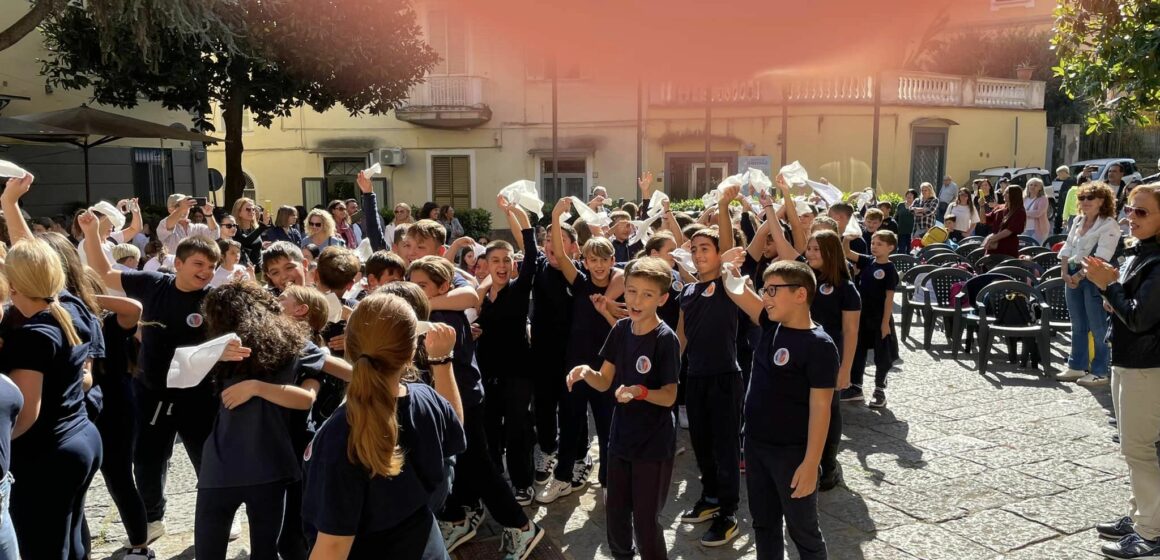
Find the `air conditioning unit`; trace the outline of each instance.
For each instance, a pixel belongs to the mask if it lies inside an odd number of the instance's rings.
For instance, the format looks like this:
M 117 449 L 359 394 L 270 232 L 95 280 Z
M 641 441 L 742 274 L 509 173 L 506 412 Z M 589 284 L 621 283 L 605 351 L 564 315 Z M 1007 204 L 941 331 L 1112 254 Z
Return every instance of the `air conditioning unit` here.
M 403 166 L 406 162 L 406 152 L 401 148 L 382 148 L 374 151 L 371 155 L 372 163 L 378 163 L 384 166 L 396 167 Z

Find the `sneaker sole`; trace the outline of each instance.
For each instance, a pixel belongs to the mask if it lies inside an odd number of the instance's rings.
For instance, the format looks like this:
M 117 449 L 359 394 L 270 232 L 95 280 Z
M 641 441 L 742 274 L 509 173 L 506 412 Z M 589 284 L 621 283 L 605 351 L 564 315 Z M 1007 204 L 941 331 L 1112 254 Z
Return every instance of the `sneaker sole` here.
M 1121 539 L 1131 533 L 1127 533 L 1122 535 L 1113 535 L 1097 532 L 1097 536 L 1101 539 L 1109 541 L 1117 541 Z
M 477 530 L 472 530 L 464 534 L 464 536 L 457 540 L 450 546 L 447 549 L 448 555 L 452 552 L 457 548 L 465 543 L 469 541 L 477 535 Z
M 1085 383 L 1081 383 L 1077 382 L 1077 385 L 1084 387 L 1094 388 L 1103 387 L 1109 386 L 1110 382 L 1104 381 L 1106 382 L 1101 382 L 1093 383 L 1089 382 Z
M 519 556 L 517 560 L 525 560 L 529 557 L 536 547 L 542 540 L 546 532 L 543 528 L 538 528 L 538 530 L 529 543 L 523 554 Z
M 839 398 L 840 402 L 861 402 L 865 401 L 865 397 L 860 395 L 860 396 L 853 397 Z
M 879 403 L 877 403 L 871 402 L 868 406 L 869 408 L 873 408 L 878 409 L 887 407 L 885 402 Z
M 559 499 L 566 496 L 570 495 L 574 490 L 569 486 L 568 490 L 559 494 L 550 500 L 544 501 L 541 497 L 537 495 L 534 500 L 538 503 L 543 504 L 550 504 Z
M 521 506 L 522 507 L 527 507 L 529 506 L 535 501 L 534 498 L 530 499 L 524 500 L 517 498 L 516 500 L 517 504 Z
M 718 515 L 720 510 L 718 508 L 704 512 L 700 517 L 681 517 L 680 521 L 684 523 L 696 524 L 701 523 L 715 519 Z
M 739 532 L 739 528 L 736 526 L 726 535 L 725 539 L 717 541 L 706 541 L 702 539 L 700 542 L 703 546 L 710 547 L 718 547 L 723 546 L 735 539 Z

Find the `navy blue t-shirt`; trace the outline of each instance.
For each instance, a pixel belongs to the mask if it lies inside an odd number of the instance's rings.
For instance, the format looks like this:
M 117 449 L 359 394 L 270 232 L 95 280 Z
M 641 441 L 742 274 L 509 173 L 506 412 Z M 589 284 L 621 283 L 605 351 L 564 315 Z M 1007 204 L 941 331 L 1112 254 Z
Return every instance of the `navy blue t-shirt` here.
M 482 382 L 481 374 L 476 357 L 476 343 L 472 336 L 470 325 L 463 311 L 436 310 L 430 313 L 430 322 L 442 323 L 452 327 L 456 333 L 456 338 L 452 368 L 464 410 L 484 403 L 484 388 Z
M 537 371 L 531 364 L 530 348 L 528 338 L 529 306 L 533 283 L 533 276 L 529 270 L 527 274 L 521 274 L 505 286 L 500 287 L 493 301 L 489 293 L 484 295 L 477 323 L 482 331 L 477 346 L 479 366 L 489 380 L 510 377 L 529 377 Z M 535 259 L 538 255 L 534 230 L 528 227 L 522 231 L 524 246 L 528 248 L 527 259 Z
M 837 348 L 832 340 L 819 325 L 807 330 L 790 328 L 769 320 L 767 314 L 761 313 L 762 338 L 754 354 L 754 362 L 744 406 L 744 429 L 747 439 L 770 445 L 806 445 L 808 441 L 809 407 L 810 390 L 816 388 L 835 389 L 840 361 Z
M 680 312 L 680 296 L 684 288 L 684 284 L 681 279 L 679 272 L 673 268 L 672 272 L 672 281 L 669 288 L 667 301 L 658 309 L 658 314 L 662 320 L 675 332 L 679 324 Z
M 841 354 L 843 337 L 843 313 L 847 311 L 858 311 L 862 309 L 861 298 L 853 282 L 847 278 L 836 286 L 825 282 L 819 277 L 819 283 L 811 308 L 811 316 L 831 338 Z
M 165 390 L 169 366 L 177 347 L 194 346 L 206 341 L 204 318 L 201 314 L 201 305 L 210 288 L 192 292 L 183 292 L 176 287 L 175 275 L 141 271 L 126 271 L 121 273 L 121 281 L 126 294 L 142 304 L 142 343 L 137 368 L 143 383 L 152 390 Z
M 0 375 L 0 479 L 6 476 L 9 470 L 11 459 L 12 432 L 17 416 L 24 404 L 23 395 L 13 381 L 6 375 Z
M 602 314 L 597 311 L 589 296 L 596 294 L 604 294 L 608 288 L 596 286 L 587 272 L 578 269 L 575 279 L 571 286 L 573 302 L 572 324 L 566 351 L 566 366 L 570 368 L 580 365 L 587 365 L 597 370 L 601 365 L 600 350 L 612 327 Z
M 313 542 L 319 532 L 340 536 L 356 536 L 350 558 L 393 558 L 392 551 L 401 542 L 419 537 L 426 539 L 427 535 L 407 535 L 398 529 L 416 513 L 429 509 L 429 494 L 444 482 L 446 460 L 466 450 L 466 442 L 462 427 L 450 404 L 429 387 L 419 383 L 406 384 L 409 393 L 397 400 L 398 446 L 404 451 L 405 462 L 399 475 L 392 478 L 372 477 L 363 466 L 352 463 L 348 457 L 347 444 L 350 434 L 347 404 L 343 403 L 320 429 L 305 453 L 305 473 L 303 489 L 303 520 L 308 539 Z
M 232 410 L 220 403 L 212 432 L 203 445 L 202 460 L 198 478 L 198 488 L 225 488 L 257 485 L 276 482 L 298 480 L 302 474 L 294 444 L 295 432 L 299 430 L 293 410 L 255 396 Z M 260 381 L 276 384 L 296 384 L 302 370 L 310 370 L 315 377 L 321 375 L 326 354 L 311 342 L 307 342 L 299 356 Z M 222 390 L 247 379 L 243 377 L 226 377 L 222 374 L 219 378 Z M 232 364 L 222 364 L 214 368 L 216 374 L 228 369 Z
M 899 281 L 897 271 L 893 263 L 889 262 L 882 264 L 877 263 L 872 256 L 860 254 L 856 264 L 859 270 L 857 287 L 862 299 L 862 312 L 860 322 L 863 328 L 879 327 L 887 304 L 885 300 L 887 291 L 894 291 Z
M 680 304 L 684 315 L 684 333 L 687 341 L 686 352 L 689 376 L 705 376 L 741 372 L 737 359 L 738 309 L 726 293 L 722 278 L 711 281 L 685 285 Z
M 551 266 L 547 256 L 541 255 L 534 261 L 532 303 L 530 308 L 531 318 L 531 345 L 537 352 L 558 353 L 563 355 L 566 347 L 573 309 L 573 300 L 572 291 L 563 272 Z
M 609 391 L 614 391 L 622 385 L 629 386 L 642 385 L 651 391 L 662 389 L 665 385 L 677 383 L 680 366 L 679 340 L 674 330 L 662 321 L 651 331 L 643 336 L 632 333 L 632 321 L 626 318 L 618 321 L 609 334 L 600 353 L 602 358 L 615 366 L 615 376 Z M 613 411 L 608 448 L 610 453 L 627 460 L 658 461 L 671 459 L 675 452 L 675 435 L 674 418 L 670 407 L 663 407 L 641 400 L 625 403 L 617 402 Z

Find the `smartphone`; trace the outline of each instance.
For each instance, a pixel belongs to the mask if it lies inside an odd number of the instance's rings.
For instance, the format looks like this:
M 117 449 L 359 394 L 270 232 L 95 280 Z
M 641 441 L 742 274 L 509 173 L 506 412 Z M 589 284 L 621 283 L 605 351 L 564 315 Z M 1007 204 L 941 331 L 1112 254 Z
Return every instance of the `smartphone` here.
M 208 197 L 193 197 L 196 206 L 201 207 L 208 205 Z

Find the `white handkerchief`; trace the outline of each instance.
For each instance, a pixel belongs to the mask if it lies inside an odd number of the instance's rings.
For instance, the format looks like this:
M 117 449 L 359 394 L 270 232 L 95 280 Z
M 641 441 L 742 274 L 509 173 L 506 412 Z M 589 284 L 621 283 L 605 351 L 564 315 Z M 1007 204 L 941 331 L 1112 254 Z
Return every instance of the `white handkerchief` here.
M 382 173 L 382 167 L 380 163 L 376 163 L 368 168 L 362 171 L 362 174 L 369 178 Z
M 540 198 L 537 187 L 535 182 L 530 180 L 519 180 L 503 188 L 499 193 L 503 196 L 512 204 L 516 204 L 528 211 L 538 214 L 542 214 L 544 204 Z
M 356 251 L 361 261 L 366 262 L 374 253 L 369 237 L 363 239 L 358 246 Z
M 417 321 L 416 328 L 416 334 L 417 336 L 425 334 L 431 330 L 433 326 L 432 322 L 424 321 Z
M 343 310 L 343 306 L 342 302 L 336 294 L 332 291 L 325 294 L 325 298 L 328 304 L 328 322 L 337 322 L 342 320 Z
M 119 231 L 125 227 L 125 217 L 117 207 L 110 203 L 102 200 L 93 206 L 91 210 L 99 213 L 109 218 L 114 227 L 114 232 Z
M 833 185 L 807 180 L 806 184 L 812 188 L 815 193 L 822 197 L 826 202 L 829 207 L 842 201 L 842 191 Z
M 788 185 L 793 186 L 805 186 L 809 180 L 807 172 L 800 162 L 796 161 L 782 167 L 779 171 Z
M 664 213 L 664 202 L 669 200 L 669 198 L 664 192 L 658 191 L 654 191 L 650 198 L 648 214 L 649 218 Z
M 677 248 L 670 253 L 674 260 L 684 271 L 690 275 L 696 275 L 697 271 L 690 252 L 684 249 Z
M 632 221 L 635 230 L 629 242 L 630 247 L 638 242 L 643 244 L 647 243 L 651 237 L 651 226 L 662 217 L 661 213 L 642 221 Z
M 571 199 L 573 208 L 577 213 L 580 219 L 583 219 L 589 226 L 604 227 L 610 225 L 611 221 L 608 215 L 602 212 L 598 213 L 592 210 L 587 204 L 576 197 L 572 195 Z
M 772 188 L 773 184 L 771 180 L 762 170 L 750 167 L 746 173 L 748 184 L 751 188 L 751 195 L 756 192 L 767 191 Z
M 862 229 L 852 217 L 848 222 L 843 235 L 844 238 L 862 238 Z
M 343 300 L 351 299 L 357 296 L 367 286 L 365 278 L 354 284 L 343 296 Z
M 28 172 L 12 162 L 4 160 L 0 160 L 0 177 L 22 178 L 29 173 Z
M 734 276 L 729 267 L 723 267 L 722 272 L 722 277 L 726 290 L 735 295 L 741 295 L 744 291 L 748 279 L 748 275 L 743 275 L 739 278 Z
M 798 217 L 812 212 L 808 202 L 800 198 L 794 198 L 794 204 Z M 782 203 L 775 203 L 774 206 L 775 211 L 779 211 L 783 205 Z
M 478 319 L 479 315 L 478 311 L 474 308 L 469 308 L 464 311 L 465 315 L 469 324 L 474 323 Z
M 473 254 L 475 258 L 479 258 L 480 256 L 484 255 L 486 251 L 486 247 L 482 244 L 476 243 L 473 247 Z
M 242 341 L 236 334 L 231 333 L 192 347 L 178 347 L 175 351 L 167 375 L 167 388 L 191 388 L 197 386 L 211 370 L 220 359 L 230 341 Z

